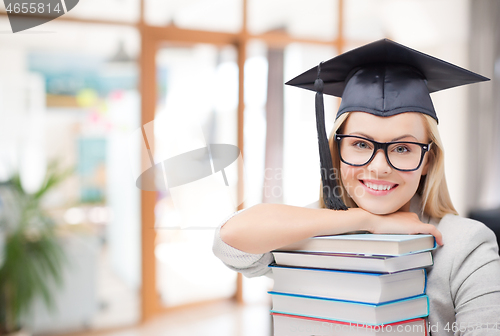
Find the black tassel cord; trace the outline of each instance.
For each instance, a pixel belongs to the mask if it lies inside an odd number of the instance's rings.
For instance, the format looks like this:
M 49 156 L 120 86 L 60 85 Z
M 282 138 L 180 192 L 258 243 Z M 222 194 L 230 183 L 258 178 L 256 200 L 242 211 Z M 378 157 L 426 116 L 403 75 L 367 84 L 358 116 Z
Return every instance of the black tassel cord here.
M 321 67 L 321 62 L 318 66 L 318 74 L 314 84 L 316 92 L 315 100 L 316 120 L 318 136 L 320 160 L 321 166 L 321 175 L 323 187 L 323 198 L 326 208 L 334 210 L 347 210 L 346 206 L 340 197 L 335 194 L 340 192 L 340 189 L 337 185 L 335 178 L 335 173 L 333 169 L 332 159 L 327 137 L 324 116 L 323 87 L 324 83 L 320 77 Z

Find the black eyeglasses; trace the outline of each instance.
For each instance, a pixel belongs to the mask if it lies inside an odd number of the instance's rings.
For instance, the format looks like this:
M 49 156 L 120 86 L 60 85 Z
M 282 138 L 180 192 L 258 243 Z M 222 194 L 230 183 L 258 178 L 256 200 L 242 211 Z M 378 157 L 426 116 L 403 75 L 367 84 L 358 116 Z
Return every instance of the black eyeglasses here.
M 427 144 L 415 142 L 402 141 L 390 142 L 386 142 L 382 143 L 362 137 L 350 135 L 345 135 L 335 134 L 335 139 L 337 143 L 340 159 L 346 164 L 353 166 L 362 166 L 367 164 L 372 161 L 375 155 L 379 149 L 383 149 L 388 163 L 393 168 L 400 171 L 415 171 L 421 166 L 425 153 L 430 150 L 431 143 Z

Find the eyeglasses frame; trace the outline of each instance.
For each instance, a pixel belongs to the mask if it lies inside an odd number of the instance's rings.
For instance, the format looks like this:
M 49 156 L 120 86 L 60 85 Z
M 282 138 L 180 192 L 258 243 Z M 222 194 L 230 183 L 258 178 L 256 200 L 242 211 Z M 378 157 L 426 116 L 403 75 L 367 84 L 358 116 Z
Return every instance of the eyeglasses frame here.
M 406 141 L 382 142 L 377 142 L 377 141 L 362 137 L 353 135 L 335 134 L 334 138 L 337 143 L 337 145 L 339 156 L 342 162 L 348 165 L 357 167 L 366 165 L 370 163 L 373 159 L 378 151 L 378 150 L 383 149 L 386 159 L 386 160 L 391 167 L 396 170 L 406 172 L 415 171 L 419 169 L 423 161 L 426 152 L 430 150 L 432 142 L 428 144 L 416 142 Z M 419 163 L 417 167 L 413 169 L 400 169 L 395 167 L 391 162 L 388 156 L 388 151 L 387 153 L 388 146 L 400 143 L 408 143 L 418 145 L 422 148 L 421 155 Z M 348 137 L 353 138 L 358 138 L 369 142 L 374 145 L 374 149 L 371 157 L 363 164 L 352 164 L 347 162 L 342 158 L 340 146 L 341 140 Z

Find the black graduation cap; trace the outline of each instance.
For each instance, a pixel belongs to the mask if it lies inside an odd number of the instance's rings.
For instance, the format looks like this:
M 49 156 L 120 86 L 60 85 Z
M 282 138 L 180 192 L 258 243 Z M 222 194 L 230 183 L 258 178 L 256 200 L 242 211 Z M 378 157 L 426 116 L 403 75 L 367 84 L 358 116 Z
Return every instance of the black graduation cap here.
M 341 199 L 335 195 L 336 183 L 333 174 L 332 160 L 325 128 L 323 98 L 323 93 L 343 98 L 336 119 L 343 113 L 356 111 L 367 112 L 379 116 L 390 116 L 405 112 L 418 112 L 427 114 L 438 120 L 429 93 L 467 84 L 490 80 L 485 77 L 387 39 L 383 39 L 350 51 L 324 62 L 289 81 L 285 84 L 316 91 L 316 115 L 323 187 L 323 196 L 326 207 L 330 209 L 347 209 Z

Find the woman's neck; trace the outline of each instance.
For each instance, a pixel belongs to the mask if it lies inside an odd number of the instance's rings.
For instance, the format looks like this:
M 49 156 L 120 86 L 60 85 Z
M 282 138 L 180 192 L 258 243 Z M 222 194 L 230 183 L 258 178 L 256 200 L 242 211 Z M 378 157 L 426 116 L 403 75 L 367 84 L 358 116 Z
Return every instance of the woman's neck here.
M 413 199 L 412 197 L 412 200 L 409 201 L 399 209 L 399 211 L 410 212 L 411 207 L 411 203 Z

